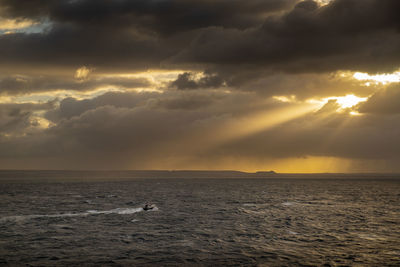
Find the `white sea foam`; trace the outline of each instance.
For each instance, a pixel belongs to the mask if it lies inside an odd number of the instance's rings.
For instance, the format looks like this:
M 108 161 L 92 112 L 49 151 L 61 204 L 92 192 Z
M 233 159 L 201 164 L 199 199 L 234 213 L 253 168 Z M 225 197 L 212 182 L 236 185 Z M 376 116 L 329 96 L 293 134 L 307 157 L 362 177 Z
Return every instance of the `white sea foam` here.
M 39 218 L 52 218 L 86 216 L 90 215 L 107 214 L 114 214 L 127 215 L 132 214 L 143 211 L 143 208 L 117 208 L 115 209 L 102 211 L 96 210 L 89 210 L 85 212 L 77 213 L 69 213 L 55 214 L 33 215 L 29 215 L 9 216 L 0 218 L 0 222 L 16 221 L 20 221 Z M 153 210 L 158 210 L 156 206 Z
M 281 204 L 284 206 L 291 206 L 295 204 L 294 202 L 285 202 Z
M 104 211 L 90 210 L 86 212 L 89 214 L 131 214 L 136 213 L 144 210 L 142 209 L 144 208 L 117 208 L 115 209 Z
M 363 234 L 359 234 L 358 236 L 363 239 L 373 241 L 380 240 L 382 241 L 387 239 L 386 237 L 375 235 L 377 234 L 369 234 L 361 233 Z

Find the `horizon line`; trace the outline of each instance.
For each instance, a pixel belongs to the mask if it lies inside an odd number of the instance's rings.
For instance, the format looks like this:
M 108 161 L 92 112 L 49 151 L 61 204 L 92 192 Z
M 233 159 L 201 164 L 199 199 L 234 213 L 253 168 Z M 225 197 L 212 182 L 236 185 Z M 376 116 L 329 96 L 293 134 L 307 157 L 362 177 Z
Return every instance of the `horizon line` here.
M 400 172 L 279 172 L 272 170 L 267 170 L 247 171 L 227 169 L 220 169 L 216 170 L 212 169 L 1 169 L 0 167 L 0 172 L 7 171 L 53 171 L 76 172 L 80 171 L 85 172 L 234 172 L 246 174 L 259 174 L 266 173 L 277 175 L 294 175 L 298 174 L 309 175 L 319 175 L 317 174 L 331 175 L 329 174 L 336 175 L 340 174 L 343 175 L 372 175 L 376 174 L 385 175 L 400 175 Z

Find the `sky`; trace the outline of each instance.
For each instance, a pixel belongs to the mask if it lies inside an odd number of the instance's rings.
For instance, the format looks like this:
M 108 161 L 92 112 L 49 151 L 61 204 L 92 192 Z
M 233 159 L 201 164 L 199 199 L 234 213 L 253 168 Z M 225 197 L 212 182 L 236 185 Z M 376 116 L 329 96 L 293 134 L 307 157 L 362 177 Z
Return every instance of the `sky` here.
M 180 169 L 297 172 L 400 172 L 400 15 L 400 0 L 156 0 L 0 0 L 0 169 Z

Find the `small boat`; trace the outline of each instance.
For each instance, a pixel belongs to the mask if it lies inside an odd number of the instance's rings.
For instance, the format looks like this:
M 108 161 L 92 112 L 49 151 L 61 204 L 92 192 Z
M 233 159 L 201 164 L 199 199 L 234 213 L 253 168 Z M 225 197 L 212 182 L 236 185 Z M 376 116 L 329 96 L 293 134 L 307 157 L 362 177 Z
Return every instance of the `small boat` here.
M 153 204 L 146 203 L 143 207 L 144 212 L 145 211 L 152 210 L 155 208 L 155 205 Z

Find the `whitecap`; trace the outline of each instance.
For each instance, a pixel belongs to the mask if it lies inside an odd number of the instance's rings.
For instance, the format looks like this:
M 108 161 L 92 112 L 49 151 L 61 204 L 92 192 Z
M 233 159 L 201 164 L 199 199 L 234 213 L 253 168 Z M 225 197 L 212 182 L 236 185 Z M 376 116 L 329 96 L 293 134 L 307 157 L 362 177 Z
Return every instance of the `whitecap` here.
M 244 203 L 243 206 L 249 206 L 249 207 L 253 206 L 257 206 L 257 204 L 255 203 Z
M 295 204 L 294 202 L 285 202 L 280 205 L 287 206 L 291 206 Z
M 366 240 L 376 241 L 377 240 L 386 240 L 387 238 L 380 236 L 379 236 L 375 234 L 369 234 L 363 233 L 365 234 L 359 234 L 359 237 Z

